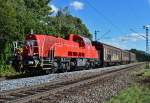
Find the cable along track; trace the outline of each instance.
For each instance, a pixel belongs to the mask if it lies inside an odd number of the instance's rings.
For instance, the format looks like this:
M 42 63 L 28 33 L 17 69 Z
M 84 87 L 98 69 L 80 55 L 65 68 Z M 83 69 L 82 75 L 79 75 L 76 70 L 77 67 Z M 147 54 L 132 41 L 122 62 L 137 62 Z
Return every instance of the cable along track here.
M 32 100 L 35 100 L 39 98 L 47 96 L 51 94 L 53 94 L 59 91 L 61 91 L 75 87 L 82 86 L 86 84 L 88 84 L 96 81 L 105 76 L 108 76 L 114 73 L 115 73 L 128 70 L 134 68 L 143 64 L 145 63 L 137 63 L 135 64 L 116 69 L 115 67 L 106 71 L 99 73 L 98 73 L 94 75 L 90 75 L 86 77 L 82 78 L 78 78 L 65 80 L 60 82 L 60 81 L 52 83 L 47 83 L 35 86 L 27 87 L 14 90 L 3 92 L 0 93 L 0 103 L 26 103 Z

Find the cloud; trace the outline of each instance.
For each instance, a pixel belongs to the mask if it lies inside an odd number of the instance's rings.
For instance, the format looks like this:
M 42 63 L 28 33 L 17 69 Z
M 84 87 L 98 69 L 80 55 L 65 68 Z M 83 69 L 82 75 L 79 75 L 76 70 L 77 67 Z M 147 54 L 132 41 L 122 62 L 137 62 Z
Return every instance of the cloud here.
M 126 34 L 126 35 L 115 38 L 112 38 L 108 40 L 103 40 L 105 39 L 101 40 L 101 42 L 117 47 L 122 49 L 126 49 L 137 48 L 139 47 L 135 44 L 137 43 L 131 43 L 133 42 L 142 41 L 140 40 L 145 40 L 144 36 L 146 35 L 143 33 L 137 33 L 139 34 L 135 33 L 130 33 L 132 34 Z
M 145 40 L 144 36 L 146 35 L 142 33 L 136 34 L 138 33 L 132 33 L 125 36 L 121 37 L 119 37 L 120 41 L 125 42 L 130 41 L 135 42 L 141 40 Z
M 82 10 L 84 8 L 84 4 L 83 3 L 78 1 L 75 1 L 71 3 L 70 6 L 71 6 L 75 9 L 78 10 Z
M 53 4 L 49 6 L 52 8 L 52 11 L 55 15 L 57 13 L 59 9 L 54 5 Z
M 123 49 L 129 49 L 125 43 L 118 40 L 118 39 L 113 38 L 108 41 L 109 40 L 103 40 L 102 42 L 112 46 L 117 47 Z

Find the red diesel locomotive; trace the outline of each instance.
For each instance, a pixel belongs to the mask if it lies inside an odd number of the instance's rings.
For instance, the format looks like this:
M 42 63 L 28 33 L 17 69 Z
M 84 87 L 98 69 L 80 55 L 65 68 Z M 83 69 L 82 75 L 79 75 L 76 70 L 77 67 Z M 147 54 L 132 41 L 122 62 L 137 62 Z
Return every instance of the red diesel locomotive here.
M 97 52 L 95 48 L 89 39 L 78 35 L 70 34 L 65 39 L 48 35 L 36 34 L 30 34 L 25 36 L 25 43 L 23 47 L 22 56 L 22 67 L 26 70 L 32 70 L 39 69 L 44 70 L 47 72 L 54 72 L 58 70 L 69 71 L 70 69 L 74 69 L 78 67 L 83 67 L 83 66 L 88 68 L 95 67 L 98 65 L 98 57 Z

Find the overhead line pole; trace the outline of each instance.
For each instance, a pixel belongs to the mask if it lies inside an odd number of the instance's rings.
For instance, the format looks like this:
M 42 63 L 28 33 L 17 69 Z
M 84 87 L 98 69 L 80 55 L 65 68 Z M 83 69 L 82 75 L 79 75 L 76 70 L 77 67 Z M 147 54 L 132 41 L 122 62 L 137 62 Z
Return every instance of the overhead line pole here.
M 148 36 L 149 32 L 149 25 L 146 25 L 142 27 L 146 30 L 146 52 L 148 56 L 149 54 L 149 40 Z M 149 66 L 148 57 L 147 60 L 146 67 L 149 68 Z
M 149 53 L 149 41 L 148 37 L 149 31 L 149 26 L 147 25 L 142 27 L 146 30 L 146 53 Z
M 95 41 L 97 41 L 97 33 L 101 31 L 95 30 L 95 34 L 94 32 L 95 36 Z

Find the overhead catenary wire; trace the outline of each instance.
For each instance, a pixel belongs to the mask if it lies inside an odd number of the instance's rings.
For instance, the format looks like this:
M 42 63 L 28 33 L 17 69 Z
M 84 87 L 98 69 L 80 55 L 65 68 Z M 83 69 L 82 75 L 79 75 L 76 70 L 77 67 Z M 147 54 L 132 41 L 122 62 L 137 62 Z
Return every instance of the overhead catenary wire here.
M 146 36 L 142 35 L 133 29 L 130 28 L 130 32 L 131 30 L 134 34 L 135 33 L 144 38 L 146 38 Z
M 122 28 L 120 28 L 115 24 L 106 16 L 99 10 L 87 0 L 84 1 L 96 12 L 96 13 L 102 17 L 104 17 L 102 18 L 106 21 L 119 31 L 123 34 L 125 33 L 120 29 Z

